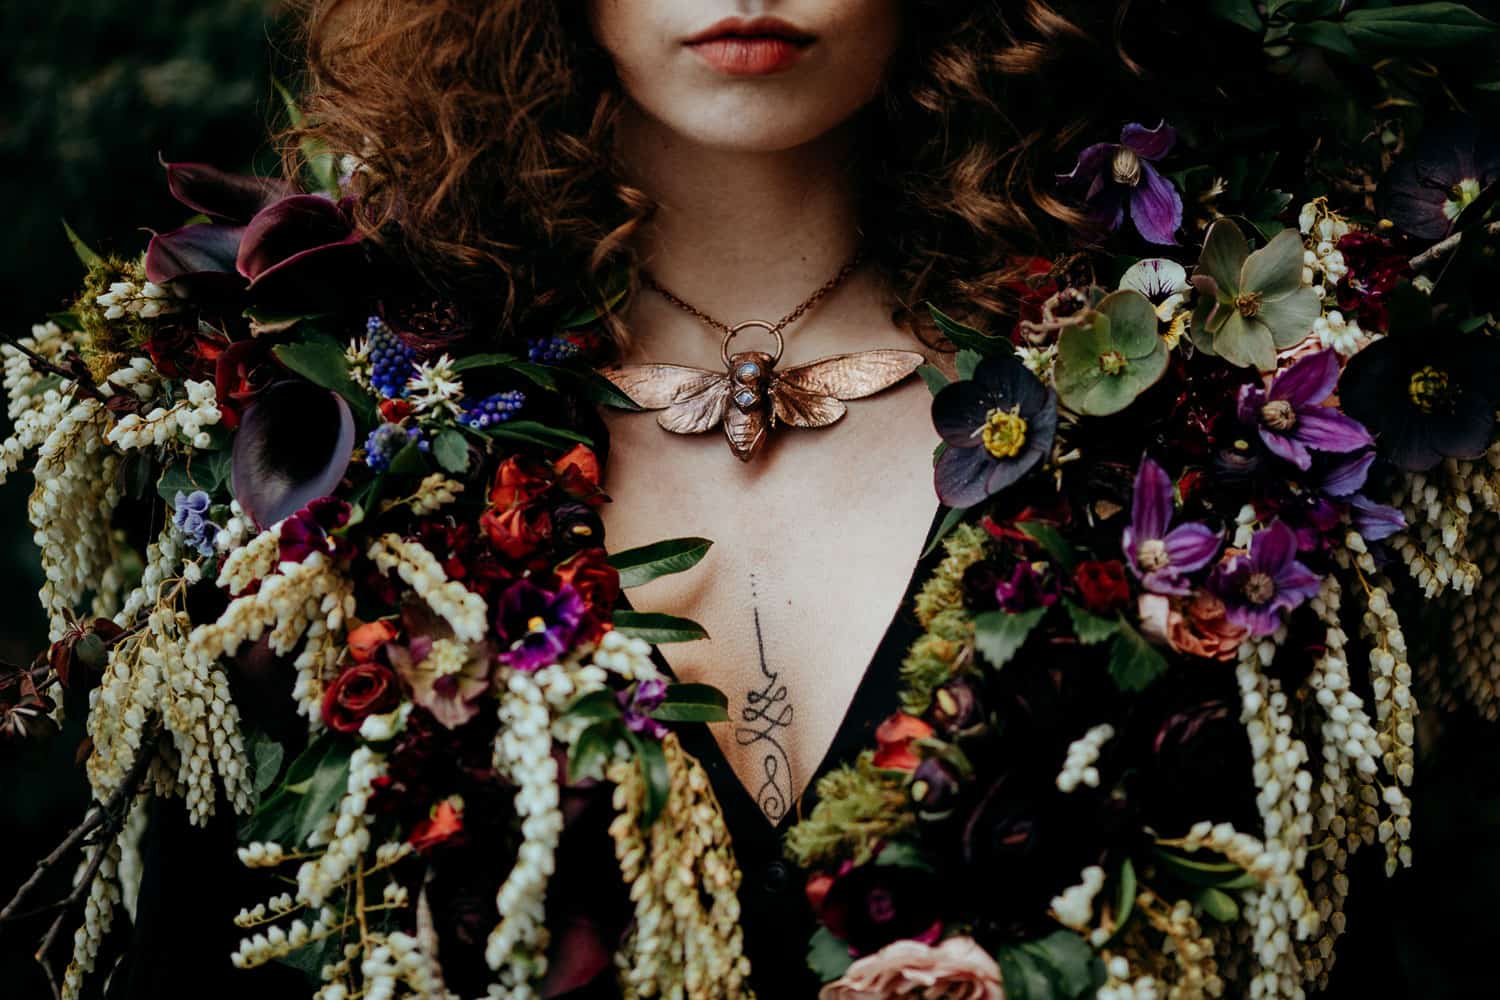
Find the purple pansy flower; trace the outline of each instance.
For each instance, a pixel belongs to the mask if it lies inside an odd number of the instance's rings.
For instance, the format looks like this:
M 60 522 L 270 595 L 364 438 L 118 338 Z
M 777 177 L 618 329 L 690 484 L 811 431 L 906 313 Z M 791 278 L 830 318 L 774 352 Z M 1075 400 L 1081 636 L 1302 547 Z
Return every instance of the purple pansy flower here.
M 1302 358 L 1275 376 L 1268 390 L 1250 383 L 1240 388 L 1237 413 L 1242 421 L 1257 428 L 1260 438 L 1272 453 L 1304 470 L 1311 466 L 1311 451 L 1346 453 L 1372 445 L 1373 438 L 1362 424 L 1332 407 L 1321 405 L 1333 392 L 1339 379 L 1340 367 L 1336 351 L 1325 350 Z
M 648 714 L 664 701 L 667 690 L 666 680 L 659 678 L 649 678 L 640 682 L 632 689 L 617 692 L 616 697 L 622 709 L 625 724 L 632 732 L 645 734 L 655 739 L 662 739 L 668 731 L 666 726 Z
M 352 515 L 352 507 L 346 502 L 330 495 L 315 499 L 285 519 L 279 530 L 279 559 L 283 562 L 302 562 L 316 552 L 335 558 L 345 557 L 353 552 L 352 545 L 348 539 L 333 533 L 348 523 Z
M 1207 525 L 1188 523 L 1166 531 L 1172 520 L 1172 482 L 1163 468 L 1148 457 L 1143 457 L 1136 475 L 1136 492 L 1131 506 L 1130 521 L 1121 540 L 1130 567 L 1146 588 L 1156 594 L 1190 594 L 1194 590 L 1182 576 L 1207 566 L 1218 550 L 1220 536 Z
M 1278 520 L 1255 534 L 1251 539 L 1249 554 L 1236 556 L 1217 567 L 1208 582 L 1209 589 L 1225 602 L 1227 620 L 1247 628 L 1256 638 L 1274 632 L 1280 623 L 1282 611 L 1293 609 L 1318 592 L 1321 580 L 1319 576 L 1296 559 L 1298 550 L 1296 536 L 1292 529 Z
M 1015 614 L 1054 604 L 1060 598 L 1060 585 L 1055 576 L 1047 571 L 1046 563 L 1034 564 L 1024 560 L 1016 564 L 1009 580 L 1000 580 L 995 586 L 995 595 L 999 608 L 1009 613 Z
M 1167 155 L 1175 144 L 1176 130 L 1162 122 L 1152 130 L 1136 122 L 1125 125 L 1118 143 L 1099 143 L 1083 149 L 1072 172 L 1058 178 L 1064 182 L 1087 182 L 1088 188 L 1084 196 L 1093 220 L 1112 231 L 1120 227 L 1128 203 L 1131 220 L 1143 239 L 1154 244 L 1176 244 L 1175 233 L 1182 223 L 1183 206 L 1179 192 L 1151 165 Z
M 555 662 L 568 651 L 587 608 L 581 597 L 571 585 L 565 585 L 554 593 L 523 579 L 511 585 L 503 594 L 497 616 L 496 629 L 503 647 L 497 658 L 515 669 L 529 672 Z
M 1173 511 L 1173 486 L 1164 469 L 1149 457 L 1143 457 L 1134 485 L 1131 522 L 1124 530 L 1122 538 L 1123 550 L 1131 569 L 1147 589 L 1155 593 L 1185 595 L 1192 590 L 1183 575 L 1197 570 L 1208 564 L 1218 550 L 1220 539 L 1218 534 L 1203 524 L 1187 523 L 1168 530 Z

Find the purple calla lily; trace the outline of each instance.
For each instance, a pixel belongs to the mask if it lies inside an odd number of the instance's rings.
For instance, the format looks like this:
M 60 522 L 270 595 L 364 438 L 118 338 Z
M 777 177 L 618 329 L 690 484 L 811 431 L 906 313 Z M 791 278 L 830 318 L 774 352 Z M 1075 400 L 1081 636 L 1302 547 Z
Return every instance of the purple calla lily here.
M 1206 566 L 1218 551 L 1221 536 L 1205 525 L 1193 522 L 1182 524 L 1168 530 L 1173 512 L 1173 490 L 1171 481 L 1163 468 L 1149 457 L 1143 457 L 1134 485 L 1131 522 L 1123 531 L 1122 546 L 1131 569 L 1149 591 L 1161 594 L 1187 595 L 1192 589 L 1184 575 Z
M 1325 350 L 1300 359 L 1275 377 L 1267 390 L 1251 384 L 1241 387 L 1238 399 L 1238 413 L 1242 421 L 1257 428 L 1260 438 L 1272 453 L 1306 471 L 1311 465 L 1311 451 L 1343 454 L 1373 445 L 1373 438 L 1362 424 L 1332 407 L 1322 405 L 1333 392 L 1340 374 L 1338 355 L 1332 350 Z
M 1227 620 L 1249 630 L 1252 636 L 1259 637 L 1273 633 L 1280 624 L 1282 612 L 1295 608 L 1318 592 L 1321 582 L 1320 577 L 1296 559 L 1298 549 L 1296 533 L 1279 519 L 1255 534 L 1251 539 L 1249 554 L 1236 556 L 1217 567 L 1208 582 L 1209 589 L 1225 602 Z
M 1152 130 L 1138 123 L 1127 124 L 1122 131 L 1119 143 L 1100 143 L 1084 148 L 1070 174 L 1059 175 L 1059 181 L 1088 184 L 1084 198 L 1093 222 L 1112 231 L 1121 225 L 1128 205 L 1131 220 L 1142 238 L 1153 244 L 1176 244 L 1175 233 L 1182 223 L 1183 205 L 1177 189 L 1151 165 L 1169 153 L 1176 141 L 1176 130 L 1162 122 Z
M 348 467 L 355 444 L 355 425 L 349 406 L 339 395 L 306 382 L 287 381 L 268 387 L 246 411 L 233 444 L 231 472 L 234 495 L 257 526 L 266 527 L 290 515 L 315 498 L 333 493 Z

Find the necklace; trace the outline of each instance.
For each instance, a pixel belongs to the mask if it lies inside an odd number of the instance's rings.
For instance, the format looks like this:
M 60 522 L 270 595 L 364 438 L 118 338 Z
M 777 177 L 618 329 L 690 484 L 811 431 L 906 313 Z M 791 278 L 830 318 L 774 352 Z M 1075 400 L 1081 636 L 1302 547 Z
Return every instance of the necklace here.
M 833 424 L 847 412 L 843 401 L 867 396 L 896 384 L 914 372 L 925 359 L 919 352 L 879 349 L 834 355 L 781 371 L 776 369 L 784 350 L 783 330 L 849 277 L 860 261 L 863 251 L 859 249 L 839 271 L 779 321 L 750 319 L 731 325 L 713 317 L 666 289 L 646 270 L 639 272 L 643 284 L 724 335 L 721 345 L 722 373 L 683 365 L 657 363 L 606 367 L 600 371 L 637 407 L 658 411 L 657 424 L 668 431 L 685 435 L 706 432 L 722 422 L 731 451 L 743 462 L 755 457 L 778 422 L 813 429 Z M 760 327 L 775 339 L 774 353 L 750 350 L 730 353 L 730 344 L 742 331 Z

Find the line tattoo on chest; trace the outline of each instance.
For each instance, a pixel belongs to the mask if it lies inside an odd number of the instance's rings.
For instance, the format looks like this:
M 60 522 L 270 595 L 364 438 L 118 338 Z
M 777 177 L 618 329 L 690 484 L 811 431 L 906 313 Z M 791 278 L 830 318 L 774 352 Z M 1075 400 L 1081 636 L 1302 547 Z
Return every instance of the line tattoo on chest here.
M 763 684 L 747 692 L 734 735 L 740 746 L 755 749 L 760 755 L 760 784 L 754 793 L 757 804 L 773 823 L 778 823 L 792 805 L 793 786 L 790 759 L 781 738 L 791 726 L 794 713 L 787 686 L 779 680 L 779 672 L 770 669 L 766 659 L 757 605 L 752 604 L 759 665 Z M 756 595 L 754 574 L 750 575 L 753 600 Z

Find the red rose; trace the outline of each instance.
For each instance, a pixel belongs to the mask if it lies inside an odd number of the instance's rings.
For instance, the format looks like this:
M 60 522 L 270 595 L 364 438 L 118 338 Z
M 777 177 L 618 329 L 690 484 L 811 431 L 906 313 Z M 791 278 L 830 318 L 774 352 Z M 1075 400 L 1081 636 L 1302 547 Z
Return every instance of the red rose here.
M 401 702 L 397 676 L 388 668 L 376 662 L 354 664 L 345 670 L 334 680 L 325 693 L 322 706 L 323 721 L 335 731 L 356 732 L 366 717 L 391 711 Z
M 1119 560 L 1100 561 L 1088 560 L 1080 563 L 1076 569 L 1074 581 L 1085 607 L 1094 614 L 1106 614 L 1129 602 L 1130 592 L 1123 565 Z
M 412 405 L 406 399 L 384 399 L 378 405 L 378 409 L 383 419 L 392 423 L 399 423 L 412 413 Z
M 558 566 L 554 572 L 559 582 L 559 587 L 571 584 L 593 611 L 603 613 L 612 608 L 620 592 L 618 570 L 608 564 L 605 549 L 595 547 L 579 551 Z
M 920 718 L 898 711 L 885 720 L 877 729 L 875 735 L 878 746 L 872 763 L 879 768 L 906 771 L 914 771 L 920 761 L 912 746 L 914 741 L 932 736 L 934 731 L 932 727 Z
M 481 525 L 495 549 L 511 559 L 519 560 L 534 552 L 551 535 L 551 521 L 549 512 L 538 505 L 523 505 L 488 510 L 481 516 Z
M 501 463 L 496 472 L 489 498 L 491 505 L 502 511 L 512 507 L 529 503 L 544 494 L 550 486 L 546 468 L 527 456 L 511 456 Z

